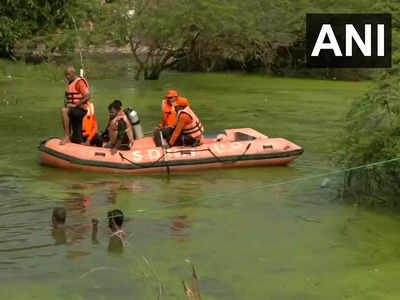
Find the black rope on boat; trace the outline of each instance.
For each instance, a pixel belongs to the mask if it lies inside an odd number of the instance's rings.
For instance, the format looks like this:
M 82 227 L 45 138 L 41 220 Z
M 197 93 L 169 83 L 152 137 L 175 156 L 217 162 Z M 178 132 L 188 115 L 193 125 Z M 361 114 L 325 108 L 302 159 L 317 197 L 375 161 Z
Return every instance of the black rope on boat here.
M 167 174 L 168 178 L 170 174 L 170 168 L 167 161 L 167 152 L 165 148 L 163 146 L 162 148 L 163 150 L 164 162 L 166 165 Z M 159 132 L 162 144 L 168 143 L 165 139 L 164 141 L 163 133 L 161 129 Z
M 250 147 L 251 147 L 252 143 L 250 142 L 247 146 L 245 150 L 242 155 L 240 155 L 237 159 L 232 161 L 233 162 L 239 161 L 240 160 L 245 156 Z
M 204 151 L 211 153 L 212 155 L 217 161 L 222 163 L 227 162 L 235 162 L 241 160 L 247 152 L 252 144 L 251 141 L 247 146 L 243 153 L 235 159 L 230 161 L 225 161 L 223 160 L 219 157 L 209 148 L 202 149 L 196 150 L 185 150 L 171 151 L 166 153 L 169 154 L 180 153 L 183 154 L 189 154 L 192 152 L 206 152 Z
M 165 154 L 161 156 L 155 161 L 150 164 L 145 164 L 147 165 L 136 163 L 127 158 L 120 152 L 119 153 L 120 157 L 125 160 L 132 164 L 141 168 L 149 168 L 156 164 L 157 163 L 167 155 Z
M 221 158 L 216 155 L 210 148 L 204 148 L 206 149 L 192 150 L 182 150 L 167 152 L 168 154 L 181 153 L 182 155 L 185 154 L 191 154 L 193 152 L 210 152 L 216 160 L 222 163 L 224 162 Z
M 246 147 L 246 148 L 242 154 L 235 159 L 234 159 L 230 161 L 225 161 L 219 157 L 209 148 L 202 149 L 196 150 L 187 150 L 169 151 L 165 151 L 163 155 L 161 156 L 155 161 L 150 164 L 145 164 L 147 165 L 136 163 L 127 158 L 120 152 L 119 153 L 120 157 L 125 160 L 132 164 L 141 168 L 149 168 L 151 167 L 167 156 L 167 154 L 181 153 L 182 154 L 189 154 L 193 152 L 204 152 L 206 151 L 212 154 L 212 155 L 217 161 L 221 163 L 230 162 L 236 162 L 242 159 L 250 148 L 252 144 L 251 141 Z M 165 161 L 167 165 L 167 169 L 169 168 L 168 163 L 165 159 L 164 161 Z
M 235 159 L 234 159 L 230 161 L 224 161 L 219 158 L 210 148 L 204 149 L 205 150 L 209 151 L 218 161 L 223 163 L 224 162 L 236 162 L 242 159 L 249 149 L 252 143 L 249 143 L 243 153 Z
M 224 161 L 217 156 L 210 148 L 205 148 L 207 149 L 203 149 L 211 153 L 214 157 L 214 158 L 218 159 L 216 160 L 222 163 L 224 163 Z

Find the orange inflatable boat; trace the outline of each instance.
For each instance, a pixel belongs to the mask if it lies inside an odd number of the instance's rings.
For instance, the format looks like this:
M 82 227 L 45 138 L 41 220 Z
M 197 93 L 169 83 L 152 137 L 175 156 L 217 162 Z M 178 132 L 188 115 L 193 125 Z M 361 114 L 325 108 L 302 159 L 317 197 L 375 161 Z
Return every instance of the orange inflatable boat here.
M 130 173 L 163 172 L 169 172 L 181 170 L 191 170 L 251 166 L 262 166 L 285 165 L 291 162 L 303 153 L 303 148 L 283 138 L 270 138 L 250 128 L 228 129 L 205 136 L 202 145 L 195 147 L 174 147 L 167 149 L 156 147 L 152 137 L 146 137 L 135 141 L 131 150 L 119 151 L 112 156 L 110 149 L 88 146 L 70 143 L 59 145 L 60 139 L 56 138 L 50 138 L 42 142 L 39 146 L 41 161 L 46 165 L 55 167 L 107 172 Z

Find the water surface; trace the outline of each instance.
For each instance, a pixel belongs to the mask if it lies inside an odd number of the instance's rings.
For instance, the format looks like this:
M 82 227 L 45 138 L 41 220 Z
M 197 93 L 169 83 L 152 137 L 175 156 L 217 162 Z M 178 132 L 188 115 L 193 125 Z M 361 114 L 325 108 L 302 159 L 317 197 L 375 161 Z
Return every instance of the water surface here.
M 100 80 L 89 79 L 101 127 L 105 125 L 107 104 L 117 98 L 132 106 L 140 113 L 145 131 L 149 131 L 159 122 L 161 98 L 172 87 L 188 98 L 208 130 L 227 128 L 251 127 L 274 137 L 284 137 L 304 147 L 306 153 L 292 165 L 285 167 L 229 169 L 167 175 L 116 175 L 69 171 L 45 167 L 39 164 L 37 147 L 43 138 L 62 135 L 59 109 L 63 99 L 64 82 L 30 78 L 0 80 L 0 253 L 0 299 L 156 299 L 159 286 L 163 288 L 162 299 L 184 299 L 181 281 L 190 279 L 191 263 L 196 265 L 204 299 L 397 299 L 400 293 L 397 281 L 400 243 L 397 237 L 400 227 L 399 217 L 381 212 L 371 211 L 345 204 L 337 194 L 335 185 L 341 176 L 329 177 L 329 182 L 321 187 L 326 175 L 307 181 L 307 177 L 331 171 L 329 156 L 334 150 L 333 141 L 341 127 L 343 116 L 352 99 L 367 89 L 367 83 L 272 78 L 239 74 L 171 74 L 157 81 L 135 83 L 128 78 Z M 122 254 L 109 253 L 107 249 L 109 236 L 104 215 L 112 208 L 122 209 L 128 217 L 124 227 L 129 237 L 129 245 Z M 50 227 L 51 211 L 56 205 L 67 208 L 69 229 L 63 237 L 53 233 Z M 91 240 L 91 217 L 101 218 L 97 244 Z

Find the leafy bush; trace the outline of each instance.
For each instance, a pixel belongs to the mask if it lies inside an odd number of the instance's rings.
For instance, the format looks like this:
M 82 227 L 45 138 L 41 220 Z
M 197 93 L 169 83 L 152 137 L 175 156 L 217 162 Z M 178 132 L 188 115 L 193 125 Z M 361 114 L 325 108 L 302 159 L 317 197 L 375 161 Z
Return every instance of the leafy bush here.
M 393 68 L 383 73 L 370 90 L 360 98 L 354 101 L 346 119 L 345 129 L 340 140 L 339 149 L 336 158 L 339 164 L 346 168 L 382 161 L 389 160 L 400 157 L 400 64 L 396 64 Z M 367 196 L 370 203 L 397 204 L 397 196 L 400 189 L 400 158 L 399 160 L 361 171 L 354 171 L 346 173 L 346 190 L 361 196 Z

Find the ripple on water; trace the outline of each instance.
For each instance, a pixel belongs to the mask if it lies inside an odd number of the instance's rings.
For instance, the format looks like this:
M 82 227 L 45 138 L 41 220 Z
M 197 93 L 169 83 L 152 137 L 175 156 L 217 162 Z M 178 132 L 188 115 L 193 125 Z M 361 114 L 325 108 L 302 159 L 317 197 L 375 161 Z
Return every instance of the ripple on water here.
M 41 196 L 27 192 L 26 185 L 28 181 L 24 178 L 8 174 L 0 174 L 0 218 L 0 250 L 1 256 L 0 269 L 15 269 L 13 270 L 23 269 L 27 261 L 33 262 L 39 257 L 44 254 L 43 249 L 48 252 L 47 248 L 53 245 L 46 236 L 49 233 L 44 233 L 44 230 L 49 223 L 49 203 L 43 200 Z

